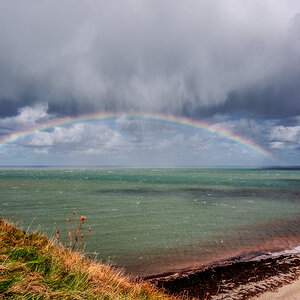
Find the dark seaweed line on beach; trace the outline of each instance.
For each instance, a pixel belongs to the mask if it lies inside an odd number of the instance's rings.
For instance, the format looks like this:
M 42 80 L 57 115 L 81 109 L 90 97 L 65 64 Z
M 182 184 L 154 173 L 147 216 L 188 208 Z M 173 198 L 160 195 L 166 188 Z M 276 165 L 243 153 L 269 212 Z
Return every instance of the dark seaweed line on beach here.
M 237 261 L 238 257 L 216 263 L 197 269 L 187 270 L 171 274 L 163 274 L 156 277 L 152 276 L 146 279 L 158 286 L 165 289 L 170 293 L 176 295 L 188 295 L 191 297 L 199 299 L 248 299 L 267 291 L 271 291 L 297 279 L 300 275 L 300 255 L 284 255 L 277 257 L 271 257 L 260 259 L 254 258 L 248 261 Z M 207 297 L 207 292 L 210 295 Z

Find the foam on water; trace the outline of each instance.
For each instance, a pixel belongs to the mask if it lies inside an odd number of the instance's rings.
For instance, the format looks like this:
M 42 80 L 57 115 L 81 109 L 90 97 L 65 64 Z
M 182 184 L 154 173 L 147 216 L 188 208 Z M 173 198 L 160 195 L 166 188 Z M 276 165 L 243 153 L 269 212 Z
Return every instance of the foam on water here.
M 54 236 L 58 226 L 63 234 L 66 228 L 66 219 L 75 209 L 79 214 L 87 216 L 87 224 L 93 228 L 87 244 L 87 251 L 99 253 L 99 257 L 104 260 L 110 258 L 118 266 L 125 267 L 128 272 L 139 275 L 156 273 L 199 264 L 249 251 L 288 248 L 281 239 L 293 240 L 293 245 L 298 246 L 292 251 L 298 251 L 300 242 L 300 171 L 281 170 L 177 169 L 79 169 L 67 170 L 28 169 L 24 170 L 0 170 L 0 213 L 8 217 L 15 211 L 16 218 L 22 220 L 25 228 L 35 219 L 35 225 L 40 224 L 49 235 Z M 272 239 L 278 242 L 271 243 Z
M 283 253 L 286 254 L 299 254 L 300 252 L 300 246 L 298 246 L 294 248 L 289 250 L 284 250 Z

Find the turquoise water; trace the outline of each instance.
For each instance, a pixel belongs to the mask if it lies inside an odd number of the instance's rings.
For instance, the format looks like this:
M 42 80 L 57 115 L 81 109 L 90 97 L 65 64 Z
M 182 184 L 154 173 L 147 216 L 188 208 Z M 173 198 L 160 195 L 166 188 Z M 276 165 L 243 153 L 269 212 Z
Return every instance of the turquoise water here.
M 211 169 L 7 169 L 0 169 L 0 213 L 9 219 L 12 215 L 17 220 L 21 220 L 25 230 L 32 222 L 31 229 L 38 228 L 51 236 L 55 236 L 56 229 L 60 228 L 63 240 L 67 230 L 66 217 L 72 218 L 72 213 L 75 209 L 78 215 L 86 215 L 86 228 L 91 226 L 92 230 L 88 238 L 86 251 L 99 253 L 98 258 L 111 261 L 118 266 L 124 267 L 130 274 L 147 275 L 196 265 L 248 251 L 280 247 L 300 243 L 300 170 Z

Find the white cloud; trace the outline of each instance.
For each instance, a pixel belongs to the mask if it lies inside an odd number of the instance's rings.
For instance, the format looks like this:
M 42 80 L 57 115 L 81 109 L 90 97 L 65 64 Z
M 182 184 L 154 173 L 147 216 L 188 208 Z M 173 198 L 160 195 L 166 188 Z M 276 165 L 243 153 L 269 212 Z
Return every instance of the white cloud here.
M 47 104 L 37 104 L 37 105 L 30 107 L 32 106 L 26 106 L 22 108 L 20 108 L 18 113 L 16 116 L 8 117 L 0 119 L 0 128 L 6 128 L 10 130 L 11 131 L 21 130 L 23 131 L 24 129 L 33 127 L 38 124 L 46 121 L 52 117 L 54 117 L 47 114 L 47 108 L 48 108 Z
M 48 154 L 49 153 L 49 149 L 45 148 L 40 148 L 42 149 L 37 148 L 33 150 L 35 151 L 34 152 L 37 154 Z
M 53 130 L 45 132 L 44 131 L 36 132 L 30 139 L 23 141 L 23 145 L 27 147 L 31 147 L 35 148 L 36 153 L 43 154 L 48 154 L 49 152 L 60 153 L 65 153 L 70 156 L 77 156 L 81 153 L 85 155 L 97 155 L 117 153 L 121 152 L 124 153 L 131 151 L 133 148 L 129 141 L 118 132 L 109 128 L 106 124 L 96 122 L 94 123 L 82 123 L 69 125 L 66 127 L 54 127 Z M 48 151 L 41 151 L 44 147 Z
M 62 127 L 55 127 L 52 131 L 48 132 L 36 132 L 30 140 L 25 144 L 31 146 L 57 146 L 60 144 L 74 144 L 79 143 L 86 138 L 86 134 L 90 134 L 85 124 L 76 124 L 66 128 Z
M 294 142 L 299 143 L 300 141 L 300 126 L 291 126 L 287 127 L 283 126 L 275 126 L 277 127 L 273 128 L 270 134 L 270 139 L 271 141 L 282 142 Z
M 283 142 L 272 142 L 271 141 L 270 146 L 272 149 L 281 150 L 286 149 L 286 144 Z

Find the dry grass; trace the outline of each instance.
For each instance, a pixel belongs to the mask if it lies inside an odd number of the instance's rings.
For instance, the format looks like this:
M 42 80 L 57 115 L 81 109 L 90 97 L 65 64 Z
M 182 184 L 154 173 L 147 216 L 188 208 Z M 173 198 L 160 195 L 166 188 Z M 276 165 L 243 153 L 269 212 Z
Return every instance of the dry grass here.
M 131 279 L 125 276 L 121 271 L 115 270 L 107 265 L 102 264 L 84 258 L 81 253 L 72 251 L 61 246 L 58 246 L 43 235 L 36 232 L 28 234 L 1 218 L 0 220 L 0 298 L 7 299 L 150 299 L 175 299 L 159 290 L 148 283 Z

